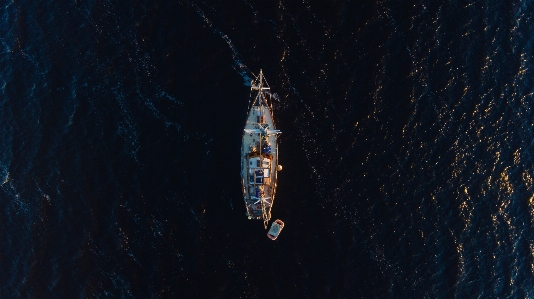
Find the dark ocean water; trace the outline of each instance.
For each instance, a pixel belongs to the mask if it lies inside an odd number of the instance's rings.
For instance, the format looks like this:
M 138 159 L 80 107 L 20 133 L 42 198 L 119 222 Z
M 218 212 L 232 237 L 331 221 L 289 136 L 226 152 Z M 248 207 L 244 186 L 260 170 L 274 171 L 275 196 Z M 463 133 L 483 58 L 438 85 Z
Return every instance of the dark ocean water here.
M 527 1 L 216 1 L 3 1 L 0 19 L 0 298 L 534 298 L 534 147 L 533 2 Z M 249 81 L 261 68 L 279 100 L 273 103 L 277 127 L 282 130 L 279 147 L 282 166 L 273 216 L 287 223 L 277 242 L 269 241 L 260 221 L 247 221 L 240 189 L 239 150 L 249 97 Z

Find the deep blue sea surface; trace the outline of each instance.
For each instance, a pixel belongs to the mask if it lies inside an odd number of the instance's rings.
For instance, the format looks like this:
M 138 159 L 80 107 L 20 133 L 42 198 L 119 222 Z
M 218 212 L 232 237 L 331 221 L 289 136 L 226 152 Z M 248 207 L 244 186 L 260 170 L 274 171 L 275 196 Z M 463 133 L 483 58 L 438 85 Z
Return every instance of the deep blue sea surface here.
M 247 0 L 225 1 L 49 1 L 2 1 L 0 5 L 0 298 L 534 298 L 534 83 L 534 3 L 530 1 L 257 1 Z M 281 130 L 279 162 L 285 167 L 280 174 L 272 218 L 285 221 L 285 229 L 275 242 L 268 240 L 262 222 L 247 220 L 240 188 L 240 148 L 252 78 L 261 68 L 277 98 L 273 103 L 277 128 Z

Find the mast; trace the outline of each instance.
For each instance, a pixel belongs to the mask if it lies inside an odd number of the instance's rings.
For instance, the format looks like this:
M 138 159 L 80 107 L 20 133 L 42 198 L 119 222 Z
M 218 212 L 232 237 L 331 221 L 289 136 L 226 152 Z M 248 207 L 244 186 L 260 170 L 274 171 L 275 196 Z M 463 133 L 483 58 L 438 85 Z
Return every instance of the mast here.
M 262 76 L 263 78 L 262 73 L 262 69 L 260 69 L 260 72 L 259 77 L 260 81 L 259 86 L 261 91 L 262 85 Z

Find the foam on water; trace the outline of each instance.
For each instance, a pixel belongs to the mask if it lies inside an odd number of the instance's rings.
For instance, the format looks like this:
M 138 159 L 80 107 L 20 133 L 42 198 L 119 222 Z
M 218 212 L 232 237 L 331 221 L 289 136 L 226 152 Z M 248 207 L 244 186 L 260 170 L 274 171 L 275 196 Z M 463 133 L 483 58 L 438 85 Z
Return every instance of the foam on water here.
M 202 18 L 207 25 L 213 30 L 213 32 L 223 39 L 231 50 L 234 63 L 233 67 L 240 75 L 243 78 L 245 86 L 251 86 L 252 78 L 248 75 L 253 74 L 244 63 L 242 58 L 238 51 L 237 51 L 236 47 L 228 36 L 215 27 L 214 27 L 212 22 L 208 19 L 203 10 L 196 4 L 190 2 L 189 4 L 193 6 L 197 12 Z

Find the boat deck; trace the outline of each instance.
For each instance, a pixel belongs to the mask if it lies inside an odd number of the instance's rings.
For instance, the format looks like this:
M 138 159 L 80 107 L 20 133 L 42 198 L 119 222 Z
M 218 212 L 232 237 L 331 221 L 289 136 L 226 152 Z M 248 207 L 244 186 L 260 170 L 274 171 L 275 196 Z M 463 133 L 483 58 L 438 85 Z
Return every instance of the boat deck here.
M 260 134 L 244 132 L 241 153 L 242 157 L 241 169 L 243 192 L 249 218 L 254 219 L 263 219 L 261 199 L 258 199 L 258 189 L 259 191 L 259 198 L 263 198 L 266 212 L 267 222 L 270 218 L 271 208 L 274 200 L 276 188 L 277 170 L 277 134 L 268 134 L 265 139 L 260 141 Z M 260 106 L 253 106 L 250 111 L 246 122 L 245 129 L 253 130 L 260 129 L 260 122 L 263 126 L 268 125 L 268 129 L 275 129 L 272 115 L 267 106 L 262 105 Z M 259 170 L 270 175 L 259 180 L 254 174 L 254 170 Z M 262 148 L 266 141 L 271 147 L 270 153 L 263 153 Z M 251 165 L 253 162 L 258 164 Z M 251 171 L 250 167 L 255 169 Z

